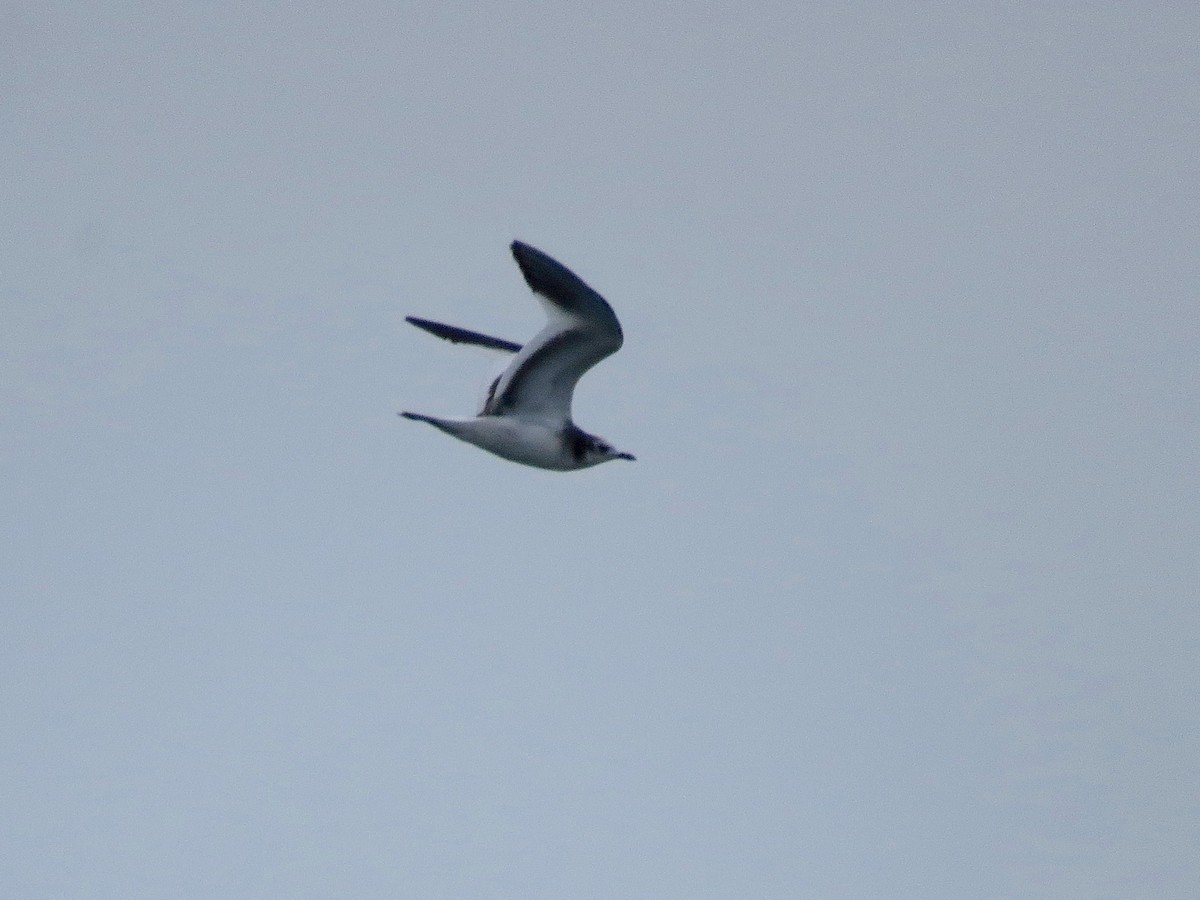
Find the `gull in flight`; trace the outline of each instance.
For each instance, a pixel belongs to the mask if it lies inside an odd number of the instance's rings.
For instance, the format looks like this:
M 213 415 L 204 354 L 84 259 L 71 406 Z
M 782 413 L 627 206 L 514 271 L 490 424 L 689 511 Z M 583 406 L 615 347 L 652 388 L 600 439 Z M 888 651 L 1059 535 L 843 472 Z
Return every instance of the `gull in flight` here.
M 525 346 L 457 327 L 409 316 L 408 322 L 443 339 L 515 355 L 509 365 L 490 385 L 479 413 L 471 418 L 449 419 L 402 411 L 401 416 L 429 424 L 451 435 L 511 461 L 545 469 L 564 471 L 582 469 L 615 459 L 635 460 L 634 455 L 616 450 L 604 440 L 577 427 L 571 417 L 572 392 L 583 374 L 622 346 L 623 334 L 614 312 L 604 298 L 570 270 L 540 250 L 516 240 L 510 249 L 528 284 L 543 305 L 549 321 Z

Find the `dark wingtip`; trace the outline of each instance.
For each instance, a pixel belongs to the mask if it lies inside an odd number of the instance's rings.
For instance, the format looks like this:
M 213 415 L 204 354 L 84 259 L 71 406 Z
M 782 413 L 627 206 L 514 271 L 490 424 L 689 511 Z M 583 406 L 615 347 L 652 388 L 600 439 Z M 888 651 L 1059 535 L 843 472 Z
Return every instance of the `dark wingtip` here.
M 575 295 L 586 293 L 594 293 L 576 274 L 552 257 L 537 248 L 515 239 L 510 245 L 513 256 L 527 283 L 532 290 L 560 304 L 572 305 L 575 301 Z
M 513 240 L 510 245 L 511 252 L 515 260 L 522 272 L 528 281 L 528 274 L 527 265 L 529 261 L 529 256 L 538 252 L 535 248 L 518 240 Z
M 426 331 L 430 331 L 430 326 L 436 324 L 429 320 L 414 316 L 409 315 L 405 317 L 405 321 L 409 324 Z

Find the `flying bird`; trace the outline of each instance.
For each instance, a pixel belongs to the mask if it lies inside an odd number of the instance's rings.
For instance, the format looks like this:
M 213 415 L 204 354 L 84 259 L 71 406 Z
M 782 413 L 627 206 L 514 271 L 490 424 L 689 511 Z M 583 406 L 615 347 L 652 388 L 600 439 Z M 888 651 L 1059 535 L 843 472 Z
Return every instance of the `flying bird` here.
M 546 310 L 548 322 L 525 346 L 465 329 L 410 316 L 408 322 L 443 339 L 515 355 L 509 366 L 491 382 L 479 413 L 472 418 L 449 419 L 409 412 L 399 413 L 406 418 L 427 423 L 444 432 L 511 461 L 550 470 L 568 471 L 586 468 L 615 459 L 635 460 L 634 455 L 616 450 L 603 439 L 579 429 L 572 420 L 571 407 L 574 388 L 584 373 L 623 346 L 623 333 L 614 312 L 604 298 L 570 270 L 540 250 L 516 240 L 510 249 L 526 281 Z

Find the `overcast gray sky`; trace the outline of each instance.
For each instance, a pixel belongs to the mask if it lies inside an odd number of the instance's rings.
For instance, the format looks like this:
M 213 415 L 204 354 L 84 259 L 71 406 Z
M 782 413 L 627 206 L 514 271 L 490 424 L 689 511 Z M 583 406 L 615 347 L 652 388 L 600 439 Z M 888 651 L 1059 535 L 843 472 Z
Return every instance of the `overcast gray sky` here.
M 1194 3 L 509 4 L 7 2 L 0 17 L 0 465 L 1 894 L 7 897 L 835 898 L 1193 898 L 1200 879 L 1199 425 L 1200 13 Z M 542 316 L 506 250 L 516 237 L 558 256 L 608 298 L 625 325 L 626 347 L 585 378 L 575 399 L 578 423 L 639 458 L 569 475 L 521 468 L 394 415 L 397 409 L 469 414 L 489 362 L 404 325 L 413 313 L 524 341 Z

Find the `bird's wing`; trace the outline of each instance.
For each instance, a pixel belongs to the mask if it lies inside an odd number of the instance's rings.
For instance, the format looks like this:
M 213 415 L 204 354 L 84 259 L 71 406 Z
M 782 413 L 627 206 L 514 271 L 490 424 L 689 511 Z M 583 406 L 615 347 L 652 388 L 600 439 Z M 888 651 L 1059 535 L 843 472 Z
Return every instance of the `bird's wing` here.
M 508 416 L 558 427 L 570 422 L 573 391 L 580 377 L 594 365 L 620 348 L 624 338 L 618 320 L 607 302 L 570 270 L 539 250 L 515 240 L 510 248 L 527 282 L 542 303 L 548 317 L 547 325 L 521 349 L 495 385 L 482 413 Z
M 454 343 L 462 343 L 479 346 L 489 349 L 515 354 L 521 350 L 521 345 L 516 343 L 493 337 L 465 329 L 411 316 L 407 316 L 406 321 L 413 325 L 439 337 Z

